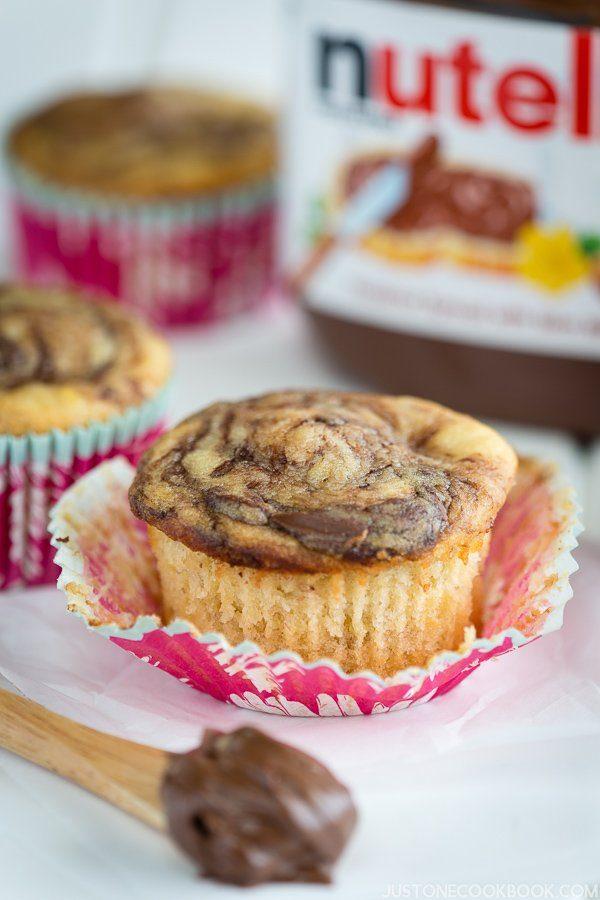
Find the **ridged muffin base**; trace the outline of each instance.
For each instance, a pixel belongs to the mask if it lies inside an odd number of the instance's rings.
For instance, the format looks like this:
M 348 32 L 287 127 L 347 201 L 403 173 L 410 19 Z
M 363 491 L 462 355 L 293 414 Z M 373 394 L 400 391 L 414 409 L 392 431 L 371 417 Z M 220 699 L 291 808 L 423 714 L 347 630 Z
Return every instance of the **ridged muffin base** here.
M 444 542 L 422 558 L 370 566 L 349 565 L 334 573 L 298 573 L 238 567 L 189 548 L 150 526 L 149 534 L 161 581 L 165 621 L 182 618 L 192 622 L 202 632 L 213 631 L 222 633 L 233 645 L 251 639 L 269 654 L 287 647 L 311 662 L 324 657 L 334 660 L 347 671 L 371 670 L 384 678 L 407 666 L 425 664 L 430 657 L 441 650 L 456 649 L 462 642 L 473 615 L 473 588 L 488 546 L 488 536 L 478 534 Z

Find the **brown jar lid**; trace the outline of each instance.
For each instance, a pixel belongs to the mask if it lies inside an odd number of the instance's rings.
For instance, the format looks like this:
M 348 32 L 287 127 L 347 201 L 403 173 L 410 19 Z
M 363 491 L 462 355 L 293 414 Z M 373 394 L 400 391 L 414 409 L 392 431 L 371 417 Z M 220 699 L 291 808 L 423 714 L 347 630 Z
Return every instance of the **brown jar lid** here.
M 595 0 L 474 0 L 470 2 L 466 0 L 410 0 L 413 2 L 439 6 L 456 8 L 474 12 L 486 12 L 519 17 L 529 17 L 559 21 L 575 24 L 600 25 L 600 4 Z

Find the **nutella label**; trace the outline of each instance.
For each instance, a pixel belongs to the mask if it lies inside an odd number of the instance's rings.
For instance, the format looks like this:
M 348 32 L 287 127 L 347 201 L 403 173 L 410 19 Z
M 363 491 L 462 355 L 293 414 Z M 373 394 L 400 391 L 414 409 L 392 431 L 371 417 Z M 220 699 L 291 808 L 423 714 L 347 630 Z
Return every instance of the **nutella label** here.
M 286 253 L 297 284 L 310 307 L 330 315 L 401 332 L 459 342 L 570 358 L 600 359 L 600 31 L 538 20 L 460 11 L 388 0 L 337 0 L 334 5 L 315 0 L 298 0 L 291 4 L 289 49 L 293 103 L 287 126 Z

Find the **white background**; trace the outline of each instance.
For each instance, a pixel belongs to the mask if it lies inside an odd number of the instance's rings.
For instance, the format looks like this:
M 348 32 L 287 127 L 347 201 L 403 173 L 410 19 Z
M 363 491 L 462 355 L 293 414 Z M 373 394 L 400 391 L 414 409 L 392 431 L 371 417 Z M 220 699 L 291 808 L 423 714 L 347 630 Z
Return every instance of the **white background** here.
M 253 93 L 270 103 L 284 107 L 286 76 L 285 35 L 286 10 L 296 0 L 0 0 L 0 132 L 6 132 L 12 117 L 49 96 L 86 84 L 134 82 L 148 78 L 191 79 Z M 588 532 L 600 536 L 600 445 L 584 454 L 574 441 L 563 436 L 531 432 L 524 435 L 524 450 L 540 448 L 566 466 L 580 493 Z M 6 270 L 8 250 L 6 236 L 2 223 L 3 205 L 0 201 L 0 266 Z M 243 375 L 236 382 L 238 367 L 233 366 L 231 394 L 244 391 Z M 311 382 L 311 364 L 307 360 L 303 380 Z M 335 7 L 335 0 L 322 1 Z M 0 169 L 0 191 L 3 183 Z
M 362 741 L 347 740 L 343 722 L 327 725 L 328 742 L 309 739 L 348 778 L 357 794 L 363 817 L 357 838 L 341 869 L 338 891 L 276 886 L 259 893 L 269 898 L 336 897 L 364 899 L 381 897 L 389 883 L 414 882 L 589 882 L 600 879 L 599 755 L 598 724 L 598 672 L 584 614 L 594 615 L 594 583 L 588 583 L 587 608 L 572 616 L 570 629 L 479 673 L 454 692 L 453 708 L 442 699 L 428 708 L 358 725 Z M 0 9 L 0 123 L 3 129 L 13 114 L 42 97 L 76 84 L 160 76 L 200 78 L 251 91 L 276 102 L 284 93 L 280 12 L 284 0 L 103 0 L 1 0 Z M 0 754 L 0 900 L 86 900 L 90 898 L 177 898 L 239 895 L 195 880 L 166 842 L 102 803 L 6 754 Z M 298 314 L 283 311 L 273 318 L 234 323 L 202 337 L 191 335 L 177 339 L 178 379 L 173 415 L 177 417 L 211 400 L 284 385 L 347 385 L 318 349 Z M 585 454 L 566 436 L 516 429 L 506 429 L 521 448 L 559 459 L 580 491 L 590 532 L 600 535 L 600 449 Z M 155 690 L 200 721 L 227 716 L 230 728 L 249 716 L 210 702 L 169 678 L 139 665 L 134 676 L 138 690 Z M 128 683 L 118 682 L 124 654 L 118 650 L 103 672 L 113 708 L 126 708 Z M 70 709 L 63 688 L 49 684 L 43 701 L 66 712 Z M 41 684 L 46 649 L 43 644 L 31 665 L 30 694 Z M 100 710 L 107 697 L 98 688 L 86 699 Z M 499 716 L 503 696 L 514 711 L 514 721 Z M 302 738 L 302 725 L 289 721 L 289 739 Z M 112 648 L 89 643 L 90 660 Z M 594 579 L 594 550 L 587 549 L 589 579 Z M 576 649 L 586 637 L 585 666 Z M 0 231 L 0 247 L 6 260 L 6 240 Z M 62 601 L 50 591 L 49 607 Z M 448 717 L 448 709 L 463 710 L 457 718 Z M 102 639 L 77 633 L 81 641 Z

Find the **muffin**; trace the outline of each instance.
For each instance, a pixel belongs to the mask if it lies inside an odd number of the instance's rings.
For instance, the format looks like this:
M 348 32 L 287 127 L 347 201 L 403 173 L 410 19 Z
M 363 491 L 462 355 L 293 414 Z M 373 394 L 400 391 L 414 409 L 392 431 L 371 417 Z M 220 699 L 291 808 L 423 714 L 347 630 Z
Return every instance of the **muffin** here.
M 120 452 L 135 463 L 160 431 L 165 402 L 164 389 L 170 373 L 170 355 L 167 344 L 145 324 L 113 304 L 90 303 L 74 292 L 0 284 L 0 587 L 16 583 L 39 583 L 53 579 L 47 530 L 48 510 L 74 479 L 100 461 Z
M 168 324 L 221 318 L 241 307 L 256 304 L 265 294 L 271 281 L 274 183 L 276 148 L 273 116 L 259 105 L 227 95 L 180 87 L 151 87 L 115 92 L 78 93 L 52 103 L 18 122 L 8 135 L 7 152 L 16 194 L 14 215 L 19 273 L 42 283 L 72 282 L 110 294 L 141 310 L 156 322 Z
M 491 527 L 512 483 L 517 465 L 514 452 L 492 428 L 424 399 L 327 391 L 287 391 L 231 403 L 215 403 L 162 436 L 142 458 L 129 494 L 133 514 L 147 523 L 161 581 L 165 619 L 182 618 L 192 622 L 200 632 L 221 632 L 233 645 L 249 638 L 268 652 L 292 650 L 308 662 L 327 656 L 348 671 L 369 669 L 385 677 L 406 666 L 424 664 L 436 651 L 458 648 L 473 617 L 475 583 L 487 551 Z

